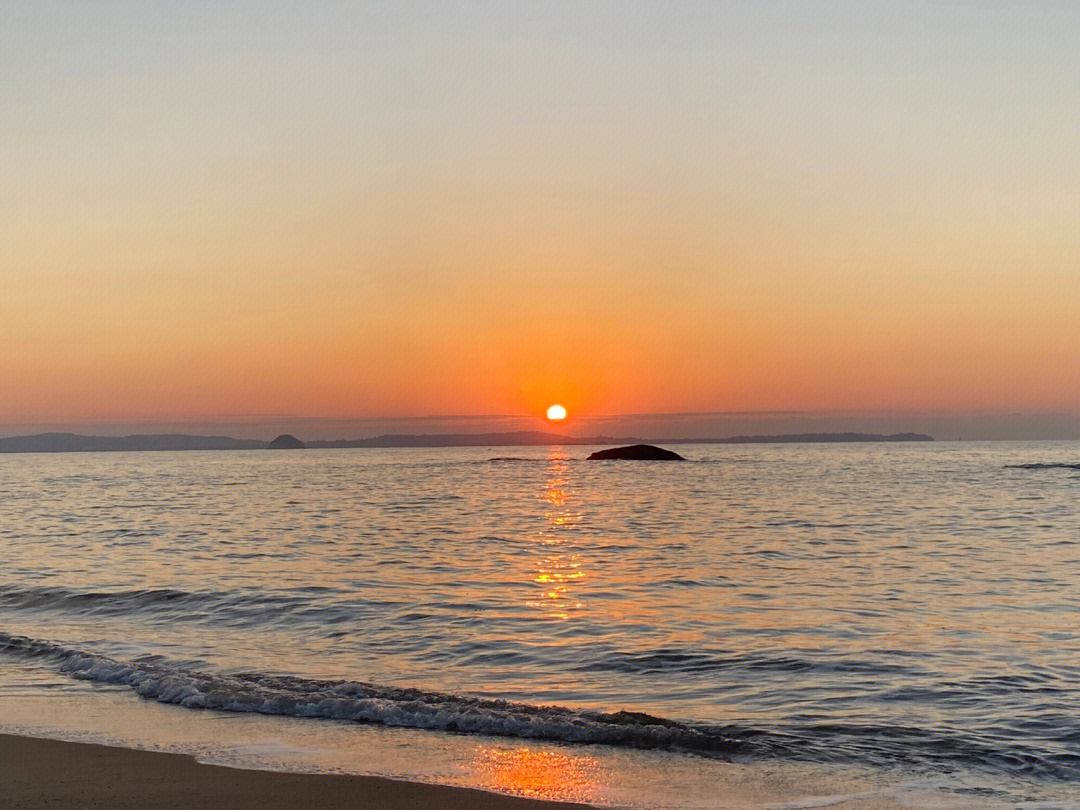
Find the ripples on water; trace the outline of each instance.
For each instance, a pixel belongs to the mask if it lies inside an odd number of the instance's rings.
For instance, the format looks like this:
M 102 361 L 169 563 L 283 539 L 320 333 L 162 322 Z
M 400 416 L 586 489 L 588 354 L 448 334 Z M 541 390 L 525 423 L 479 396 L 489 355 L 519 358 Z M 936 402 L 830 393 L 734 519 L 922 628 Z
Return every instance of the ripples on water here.
M 28 455 L 0 457 L 0 654 L 38 660 L 77 677 L 124 685 L 164 702 L 546 738 L 698 750 L 717 755 L 907 765 L 925 771 L 976 770 L 993 786 L 999 777 L 1071 785 L 1080 777 L 1080 516 L 1073 444 L 687 446 L 692 464 L 585 462 L 589 450 L 477 449 Z

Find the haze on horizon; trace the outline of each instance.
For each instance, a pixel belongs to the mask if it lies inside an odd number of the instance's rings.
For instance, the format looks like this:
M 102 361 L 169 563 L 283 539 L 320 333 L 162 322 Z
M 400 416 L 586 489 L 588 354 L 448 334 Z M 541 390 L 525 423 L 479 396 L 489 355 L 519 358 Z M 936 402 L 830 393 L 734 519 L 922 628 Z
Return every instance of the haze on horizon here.
M 1080 10 L 1061 2 L 469 3 L 325 4 L 12 2 L 0 12 L 0 166 L 6 187 L 0 201 L 0 426 L 250 422 L 237 414 L 286 414 L 344 424 L 443 414 L 537 419 L 556 401 L 581 421 L 621 414 L 771 412 L 848 413 L 852 425 L 896 418 L 901 429 L 925 429 L 925 420 L 1057 413 L 1074 431 L 1080 408 L 1080 150 L 1080 74 L 1074 69 Z

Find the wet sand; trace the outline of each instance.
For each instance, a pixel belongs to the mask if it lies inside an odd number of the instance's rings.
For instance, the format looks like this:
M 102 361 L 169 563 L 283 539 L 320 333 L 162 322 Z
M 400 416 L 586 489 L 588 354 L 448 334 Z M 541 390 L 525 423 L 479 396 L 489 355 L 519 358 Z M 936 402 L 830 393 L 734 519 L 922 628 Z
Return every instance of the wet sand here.
M 295 774 L 235 769 L 200 763 L 190 756 L 5 735 L 0 735 L 0 806 L 8 810 L 55 807 L 70 810 L 256 810 L 280 810 L 315 807 L 325 810 L 368 808 L 372 810 L 466 810 L 571 810 L 587 806 L 513 797 L 464 788 L 427 785 L 368 776 Z

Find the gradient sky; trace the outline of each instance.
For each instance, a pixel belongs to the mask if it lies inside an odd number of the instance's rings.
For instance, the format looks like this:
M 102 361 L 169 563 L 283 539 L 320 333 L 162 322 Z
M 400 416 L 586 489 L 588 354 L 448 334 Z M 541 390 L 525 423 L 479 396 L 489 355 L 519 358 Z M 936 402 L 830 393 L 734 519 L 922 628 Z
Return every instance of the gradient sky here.
M 539 414 L 556 400 L 576 415 L 697 411 L 834 410 L 856 413 L 1080 413 L 1080 14 L 1070 2 L 489 2 L 485 3 L 13 2 L 0 6 L 0 424 L 248 418 L 263 413 L 340 419 L 437 414 Z

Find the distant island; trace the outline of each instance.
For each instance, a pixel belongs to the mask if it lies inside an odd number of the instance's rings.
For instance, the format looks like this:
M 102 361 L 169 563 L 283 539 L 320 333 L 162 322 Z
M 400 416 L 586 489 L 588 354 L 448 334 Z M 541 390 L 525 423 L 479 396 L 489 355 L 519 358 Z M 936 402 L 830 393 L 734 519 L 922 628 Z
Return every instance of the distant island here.
M 590 461 L 622 460 L 645 461 L 685 461 L 684 457 L 672 451 L 649 444 L 634 445 L 611 448 L 594 452 L 586 458 Z
M 331 449 L 338 448 L 435 448 L 439 447 L 623 445 L 656 442 L 667 444 L 745 444 L 883 442 L 917 442 L 934 441 L 933 437 L 917 433 L 881 434 L 857 433 L 820 433 L 740 436 L 720 438 L 646 440 L 634 437 L 612 437 L 608 436 L 574 437 L 539 431 L 520 431 L 516 432 L 439 434 L 390 434 L 365 439 L 301 441 L 289 435 L 281 436 L 273 441 L 235 439 L 230 437 L 175 434 L 151 434 L 116 437 L 88 436 L 70 433 L 50 433 L 0 438 L 0 453 L 48 453 L 71 452 L 238 450 L 293 448 Z
M 290 434 L 282 434 L 269 442 L 268 449 L 306 449 L 306 444 Z

